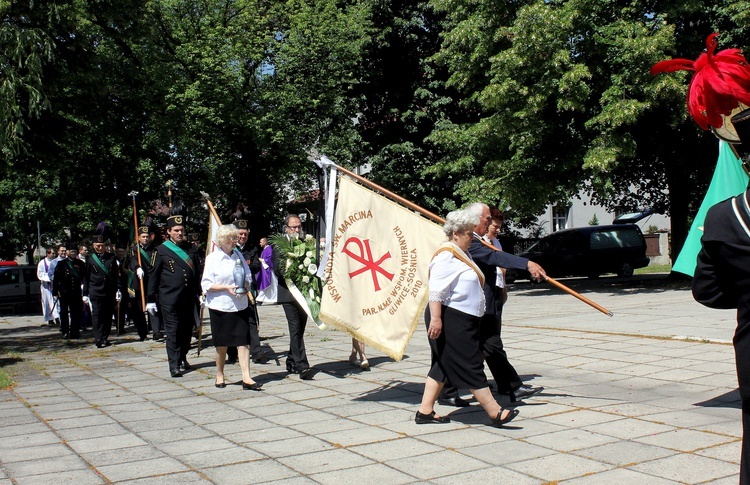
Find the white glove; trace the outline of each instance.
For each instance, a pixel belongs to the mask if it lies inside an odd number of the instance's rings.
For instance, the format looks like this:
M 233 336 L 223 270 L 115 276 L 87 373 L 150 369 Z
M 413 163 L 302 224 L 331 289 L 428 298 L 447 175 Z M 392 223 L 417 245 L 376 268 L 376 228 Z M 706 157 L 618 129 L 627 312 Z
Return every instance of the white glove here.
M 158 311 L 156 303 L 147 303 L 146 307 L 146 311 L 152 315 L 154 315 L 155 316 Z
M 201 295 L 199 298 L 200 308 L 205 308 L 206 304 L 206 299 L 205 295 Z
M 136 274 L 138 278 L 139 279 L 143 279 L 144 273 L 143 269 L 139 267 L 136 270 Z
M 122 294 L 120 290 L 117 290 L 116 297 L 116 301 L 119 302 L 120 302 L 122 298 Z
M 269 269 L 269 266 L 263 258 L 259 258 L 259 260 L 261 264 L 263 269 Z
M 82 299 L 83 303 L 88 305 L 90 302 L 90 300 L 88 296 L 83 296 L 84 297 Z

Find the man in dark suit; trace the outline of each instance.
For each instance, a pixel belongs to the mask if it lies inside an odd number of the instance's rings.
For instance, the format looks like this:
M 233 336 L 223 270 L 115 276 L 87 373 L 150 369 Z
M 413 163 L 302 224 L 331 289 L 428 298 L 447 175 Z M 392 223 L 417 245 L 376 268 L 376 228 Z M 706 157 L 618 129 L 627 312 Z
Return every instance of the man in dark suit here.
M 168 240 L 157 247 L 154 259 L 153 269 L 149 277 L 147 310 L 152 314 L 160 312 L 166 335 L 166 347 L 171 377 L 181 377 L 183 372 L 191 367 L 186 358 L 191 343 L 192 331 L 196 323 L 197 304 L 201 291 L 200 285 L 201 269 L 196 247 L 186 241 L 183 216 L 175 215 L 168 218 L 167 223 Z
M 277 302 L 281 304 L 284 310 L 288 325 L 290 336 L 290 347 L 286 362 L 287 372 L 295 374 L 299 374 L 301 379 L 309 380 L 313 377 L 314 371 L 310 368 L 305 349 L 304 336 L 307 320 L 307 315 L 300 305 L 294 298 L 288 288 L 284 278 L 279 271 L 280 263 L 277 249 L 273 247 L 273 254 L 274 270 L 278 279 L 278 295 Z M 287 215 L 284 220 L 284 229 L 287 238 L 297 238 L 302 236 L 300 218 L 295 215 Z
M 238 230 L 237 250 L 241 253 L 253 275 L 257 274 L 261 269 L 258 247 L 249 241 L 250 229 L 248 221 L 243 219 L 238 219 L 233 223 Z M 251 286 L 251 294 L 253 297 L 250 303 L 252 310 L 250 320 L 250 340 L 249 349 L 251 357 L 255 363 L 259 363 L 265 360 L 267 353 L 261 346 L 258 328 L 258 313 L 255 304 L 255 288 Z M 230 347 L 229 349 L 234 349 L 234 355 L 236 361 L 236 348 Z M 228 357 L 231 355 L 228 349 Z
M 542 267 L 532 261 L 502 251 L 498 251 L 484 244 L 480 238 L 486 234 L 491 220 L 490 210 L 487 205 L 480 203 L 473 203 L 466 208 L 479 215 L 480 219 L 474 230 L 474 238 L 469 249 L 469 253 L 484 275 L 485 313 L 480 322 L 480 342 L 483 355 L 498 387 L 498 392 L 508 393 L 512 402 L 539 393 L 543 388 L 524 385 L 514 367 L 510 364 L 501 339 L 501 327 L 496 314 L 499 308 L 495 300 L 502 297 L 501 290 L 495 285 L 497 268 L 528 270 L 533 280 L 542 280 L 547 276 Z
M 121 296 L 120 288 L 121 282 L 119 268 L 115 255 L 105 251 L 105 237 L 100 234 L 95 234 L 92 238 L 93 251 L 87 259 L 83 290 L 84 303 L 90 300 L 92 312 L 92 323 L 96 347 L 101 348 L 111 345 L 109 338 L 116 300 Z
M 67 257 L 59 261 L 55 268 L 53 280 L 53 294 L 57 296 L 60 308 L 61 332 L 64 338 L 76 339 L 80 338 L 81 320 L 83 303 L 82 286 L 87 267 L 77 256 L 75 245 L 70 245 L 71 249 L 67 251 Z

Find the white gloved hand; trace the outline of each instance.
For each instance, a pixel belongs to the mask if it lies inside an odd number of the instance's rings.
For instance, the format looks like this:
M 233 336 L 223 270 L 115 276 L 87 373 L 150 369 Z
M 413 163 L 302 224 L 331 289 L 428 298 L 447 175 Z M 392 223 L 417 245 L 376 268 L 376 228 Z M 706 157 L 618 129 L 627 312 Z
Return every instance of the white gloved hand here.
M 117 290 L 116 297 L 116 301 L 119 302 L 122 300 L 122 294 L 120 290 Z
M 90 302 L 90 300 L 88 296 L 83 296 L 82 300 L 84 304 L 89 304 Z
M 155 303 L 147 303 L 146 307 L 146 311 L 152 315 L 156 315 L 156 314 L 158 311 L 157 304 Z
M 138 278 L 139 279 L 143 279 L 144 273 L 143 269 L 139 267 L 136 270 L 136 274 Z
M 205 308 L 206 304 L 206 299 L 205 295 L 201 295 L 199 298 L 200 308 Z

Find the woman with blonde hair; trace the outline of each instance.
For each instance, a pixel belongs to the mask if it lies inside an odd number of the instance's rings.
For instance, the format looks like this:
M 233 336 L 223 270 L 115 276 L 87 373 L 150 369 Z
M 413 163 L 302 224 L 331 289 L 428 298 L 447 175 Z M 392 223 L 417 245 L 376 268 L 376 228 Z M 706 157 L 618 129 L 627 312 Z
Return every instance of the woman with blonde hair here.
M 237 264 L 241 264 L 245 271 L 244 289 L 249 291 L 252 275 L 250 269 L 242 256 L 235 248 L 238 237 L 238 229 L 233 225 L 224 225 L 218 230 L 215 243 L 220 247 L 206 257 L 201 286 L 206 296 L 206 305 L 209 310 L 212 337 L 215 348 L 216 370 L 216 388 L 226 388 L 224 369 L 227 347 L 236 345 L 242 374 L 242 389 L 247 390 L 260 390 L 262 385 L 250 378 L 249 365 L 250 319 L 256 318 L 249 305 L 248 292 L 239 292 L 234 280 L 234 269 Z
M 435 415 L 434 406 L 435 401 L 446 382 L 458 388 L 468 388 L 490 417 L 494 426 L 501 426 L 509 422 L 517 416 L 518 410 L 503 409 L 493 396 L 489 389 L 479 342 L 479 322 L 485 311 L 485 299 L 483 290 L 484 276 L 468 254 L 474 227 L 479 223 L 479 216 L 470 211 L 460 210 L 447 214 L 444 231 L 448 239 L 434 255 L 429 267 L 430 271 L 428 284 L 429 302 L 425 314 L 428 337 L 436 360 L 428 374 L 420 408 L 416 413 L 415 422 L 419 424 L 451 422 L 448 417 Z

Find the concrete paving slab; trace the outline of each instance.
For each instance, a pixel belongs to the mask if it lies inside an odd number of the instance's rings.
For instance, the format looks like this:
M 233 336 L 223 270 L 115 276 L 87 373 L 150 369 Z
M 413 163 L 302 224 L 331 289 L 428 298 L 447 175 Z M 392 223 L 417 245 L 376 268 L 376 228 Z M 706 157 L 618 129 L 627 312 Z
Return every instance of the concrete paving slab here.
M 285 374 L 284 362 L 288 336 L 281 307 L 261 306 L 261 334 L 279 358 L 264 365 L 251 364 L 252 375 L 265 386 L 262 393 L 243 392 L 238 385 L 214 389 L 213 348 L 207 347 L 198 357 L 194 348 L 187 357 L 196 369 L 178 380 L 169 377 L 163 343 L 137 343 L 132 332 L 116 338 L 116 346 L 105 349 L 59 342 L 55 329 L 39 327 L 36 316 L 0 317 L 0 352 L 13 352 L 24 360 L 14 375 L 18 385 L 12 391 L 0 391 L 0 413 L 15 420 L 0 432 L 0 463 L 0 479 L 16 483 L 200 483 L 413 483 L 482 480 L 492 483 L 538 483 L 555 480 L 566 483 L 737 483 L 741 428 L 731 337 L 735 325 L 733 312 L 714 312 L 692 302 L 688 289 L 667 285 L 660 287 L 653 278 L 572 280 L 566 282 L 617 312 L 612 320 L 545 285 L 516 284 L 504 312 L 503 339 L 511 360 L 526 382 L 547 388 L 533 398 L 515 404 L 522 414 L 506 428 L 496 430 L 475 401 L 469 409 L 435 406 L 439 413 L 450 414 L 454 422 L 444 426 L 419 426 L 412 421 L 421 396 L 431 356 L 423 326 L 419 326 L 402 362 L 395 362 L 368 348 L 372 369 L 365 373 L 347 363 L 351 337 L 342 332 L 308 329 L 306 340 L 311 364 L 318 372 L 310 382 Z M 27 475 L 31 464 L 41 460 L 62 466 L 70 458 L 93 468 Z M 226 375 L 239 381 L 239 366 L 227 366 Z M 495 396 L 503 406 L 509 406 L 508 396 Z

